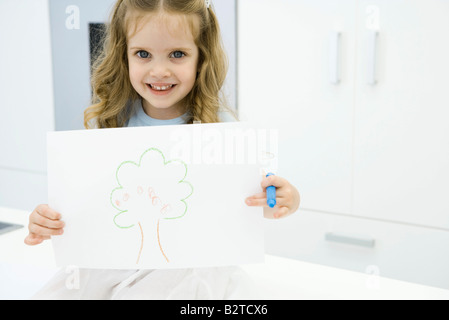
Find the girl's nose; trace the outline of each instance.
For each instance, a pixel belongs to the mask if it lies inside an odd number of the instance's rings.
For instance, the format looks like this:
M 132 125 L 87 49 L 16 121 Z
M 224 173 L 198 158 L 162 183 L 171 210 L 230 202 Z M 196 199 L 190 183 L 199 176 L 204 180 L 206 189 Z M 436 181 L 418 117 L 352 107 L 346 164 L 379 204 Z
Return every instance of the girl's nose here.
M 156 62 L 152 63 L 149 72 L 151 77 L 157 78 L 160 79 L 168 77 L 170 77 L 171 73 L 171 72 L 169 68 L 165 63 L 161 62 Z

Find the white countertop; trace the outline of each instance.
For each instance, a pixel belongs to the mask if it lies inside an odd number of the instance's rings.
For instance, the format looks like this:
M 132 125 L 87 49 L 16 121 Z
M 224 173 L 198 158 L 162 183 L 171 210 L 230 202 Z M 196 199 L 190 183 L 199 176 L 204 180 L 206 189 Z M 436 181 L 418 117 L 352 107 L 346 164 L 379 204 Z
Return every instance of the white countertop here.
M 267 255 L 264 264 L 241 266 L 252 278 L 262 299 L 393 299 L 408 299 L 417 300 L 428 299 L 449 300 L 449 290 L 420 285 L 341 269 Z M 0 236 L 0 299 L 28 299 L 53 276 L 58 269 L 55 263 L 51 242 L 47 241 L 40 245 L 33 247 L 25 245 L 23 241 L 27 234 L 28 212 L 0 207 L 0 221 L 24 225 L 23 228 Z

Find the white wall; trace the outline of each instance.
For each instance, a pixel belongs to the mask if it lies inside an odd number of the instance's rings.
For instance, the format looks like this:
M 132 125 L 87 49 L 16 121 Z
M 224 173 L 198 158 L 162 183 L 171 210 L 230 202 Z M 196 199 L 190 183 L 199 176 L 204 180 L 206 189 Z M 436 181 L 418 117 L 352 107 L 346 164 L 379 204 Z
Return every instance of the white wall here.
M 0 206 L 11 206 L 23 209 L 30 209 L 37 203 L 46 202 L 46 132 L 54 130 L 54 120 L 51 55 L 49 13 L 47 0 L 1 0 L 0 5 L 0 135 Z

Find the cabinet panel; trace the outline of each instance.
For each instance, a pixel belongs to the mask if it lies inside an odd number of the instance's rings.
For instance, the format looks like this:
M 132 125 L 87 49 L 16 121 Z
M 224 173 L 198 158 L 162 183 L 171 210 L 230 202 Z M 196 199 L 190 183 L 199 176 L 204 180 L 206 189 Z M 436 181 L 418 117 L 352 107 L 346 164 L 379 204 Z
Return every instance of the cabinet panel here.
M 438 0 L 389 1 L 385 0 L 368 1 L 360 0 L 358 10 L 359 26 L 358 31 L 356 92 L 355 131 L 354 214 L 364 216 L 449 229 L 449 203 L 446 198 L 449 193 L 449 127 L 446 122 L 449 117 L 448 79 L 449 69 L 449 18 L 449 2 Z M 378 31 L 376 70 L 377 84 L 367 85 L 367 75 L 372 48 L 369 42 L 373 28 Z
M 353 85 L 354 34 L 355 26 L 355 1 L 351 0 L 340 1 L 320 0 L 286 0 L 273 2 L 268 0 L 240 0 L 239 5 L 239 113 L 241 120 L 249 120 L 279 128 L 279 173 L 299 188 L 302 195 L 302 207 L 333 212 L 349 213 L 351 209 L 351 192 Z M 333 85 L 330 80 L 331 67 L 329 62 L 332 54 L 331 36 L 337 31 L 341 32 L 338 64 L 341 71 L 341 82 Z
M 265 244 L 267 253 L 340 268 L 411 282 L 434 286 L 449 289 L 449 256 L 445 253 L 449 245 L 449 232 L 428 228 L 410 226 L 342 215 L 318 213 L 304 210 L 286 219 L 275 221 L 266 221 Z M 372 246 L 368 245 L 367 240 L 373 241 Z M 336 235 L 333 237 L 325 237 L 330 234 Z
M 48 4 L 46 0 L 25 0 L 21 1 L 3 0 L 0 3 L 0 104 L 0 148 L 1 152 L 0 163 L 0 168 L 18 169 L 42 173 L 46 171 L 46 132 L 54 129 L 53 96 L 51 64 L 51 53 L 50 30 L 48 23 Z M 3 187 L 4 181 L 0 181 Z

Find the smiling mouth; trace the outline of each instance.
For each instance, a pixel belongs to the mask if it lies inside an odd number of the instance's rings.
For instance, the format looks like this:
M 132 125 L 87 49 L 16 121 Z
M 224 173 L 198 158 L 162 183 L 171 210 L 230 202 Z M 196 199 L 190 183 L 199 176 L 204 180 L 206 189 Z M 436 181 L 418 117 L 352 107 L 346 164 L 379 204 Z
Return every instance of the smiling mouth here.
M 159 85 L 151 84 L 147 84 L 147 86 L 153 90 L 158 91 L 167 91 L 171 89 L 176 86 L 175 84 Z

